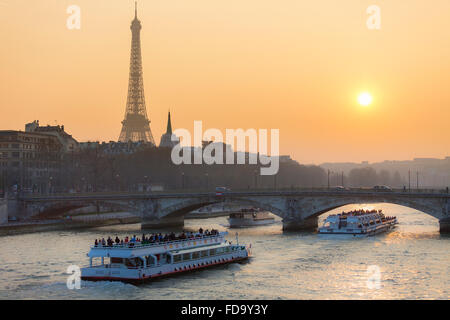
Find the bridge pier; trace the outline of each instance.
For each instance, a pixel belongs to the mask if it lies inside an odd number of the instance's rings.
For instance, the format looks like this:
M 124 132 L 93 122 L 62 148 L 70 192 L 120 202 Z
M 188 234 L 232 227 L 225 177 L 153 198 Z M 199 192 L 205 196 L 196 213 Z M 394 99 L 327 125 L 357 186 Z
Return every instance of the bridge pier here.
M 4 224 L 8 223 L 8 212 L 7 199 L 4 199 L 0 198 L 0 224 Z
M 14 198 L 10 198 L 10 199 L 7 198 L 3 201 L 6 201 L 6 206 L 7 216 L 9 217 L 13 217 L 23 219 L 25 219 L 30 217 L 35 213 L 32 207 L 31 209 L 22 202 Z
M 310 218 L 298 220 L 291 220 L 283 219 L 283 231 L 315 231 L 318 227 L 318 217 L 312 217 Z
M 141 225 L 141 229 L 153 229 L 174 228 L 179 228 L 184 226 L 184 217 L 183 215 L 181 216 L 170 217 L 156 218 L 144 217 L 142 220 Z
M 440 231 L 442 233 L 450 233 L 450 218 L 439 219 Z

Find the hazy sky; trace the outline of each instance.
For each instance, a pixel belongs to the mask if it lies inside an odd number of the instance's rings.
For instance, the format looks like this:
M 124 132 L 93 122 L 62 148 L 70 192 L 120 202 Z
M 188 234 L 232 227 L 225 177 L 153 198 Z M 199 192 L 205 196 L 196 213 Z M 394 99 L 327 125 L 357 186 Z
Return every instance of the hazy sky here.
M 377 161 L 387 159 L 410 159 L 414 157 L 444 157 L 450 155 L 450 0 L 317 0 L 313 1 L 291 0 L 140 0 L 138 4 L 138 16 L 143 26 L 141 34 L 146 101 L 153 134 L 158 144 L 166 125 L 168 108 L 172 111 L 173 128 L 193 129 L 193 120 L 203 120 L 203 128 L 279 128 L 281 154 L 290 154 L 301 163 L 319 163 L 327 161 Z M 43 124 L 64 124 L 67 131 L 80 141 L 92 140 L 117 140 L 124 115 L 127 91 L 131 32 L 129 27 L 134 14 L 134 0 L 0 0 L 0 129 L 23 129 L 25 123 L 37 119 Z M 67 7 L 73 3 L 81 7 L 81 30 L 70 30 L 66 28 Z M 369 30 L 366 25 L 368 6 L 373 4 L 381 7 L 381 30 Z M 358 106 L 357 97 L 361 91 L 369 91 L 375 101 L 368 107 Z

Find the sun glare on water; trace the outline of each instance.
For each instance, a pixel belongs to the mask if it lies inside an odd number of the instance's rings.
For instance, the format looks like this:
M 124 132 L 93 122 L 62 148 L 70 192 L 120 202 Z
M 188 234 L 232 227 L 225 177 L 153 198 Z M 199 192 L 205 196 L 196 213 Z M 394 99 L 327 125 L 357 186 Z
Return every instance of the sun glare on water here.
M 358 102 L 361 106 L 365 106 L 365 107 L 370 105 L 371 104 L 373 99 L 372 98 L 371 94 L 367 92 L 362 92 L 364 93 L 360 93 L 358 97 Z

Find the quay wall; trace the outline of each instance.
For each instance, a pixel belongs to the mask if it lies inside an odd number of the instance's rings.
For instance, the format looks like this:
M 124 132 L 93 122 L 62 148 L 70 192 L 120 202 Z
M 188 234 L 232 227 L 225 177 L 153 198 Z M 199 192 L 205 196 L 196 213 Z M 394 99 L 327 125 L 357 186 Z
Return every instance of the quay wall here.
M 52 231 L 63 230 L 80 229 L 104 226 L 112 225 L 129 224 L 139 223 L 141 219 L 137 217 L 119 217 L 115 218 L 98 220 L 72 221 L 61 220 L 37 222 L 23 223 L 11 223 L 4 225 L 0 225 L 0 236 L 12 235 L 30 233 Z

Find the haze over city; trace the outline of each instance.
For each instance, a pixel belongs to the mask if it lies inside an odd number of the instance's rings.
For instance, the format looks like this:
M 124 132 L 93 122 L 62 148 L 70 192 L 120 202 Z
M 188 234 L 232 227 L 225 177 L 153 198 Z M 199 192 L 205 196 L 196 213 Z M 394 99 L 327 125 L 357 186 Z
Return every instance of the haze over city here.
M 147 107 L 153 133 L 157 141 L 165 130 L 168 108 L 172 113 L 173 127 L 192 129 L 194 120 L 202 120 L 205 128 L 280 128 L 280 154 L 288 154 L 301 163 L 352 161 L 408 160 L 417 157 L 443 158 L 449 155 L 450 145 L 450 92 L 448 86 L 450 75 L 450 49 L 450 1 L 435 0 L 432 5 L 423 0 L 405 1 L 376 1 L 381 8 L 381 30 L 368 30 L 366 8 L 374 1 L 285 1 L 281 4 L 271 1 L 174 1 L 139 1 L 138 6 L 143 28 L 141 35 L 144 82 Z M 0 103 L 2 110 L 0 125 L 3 129 L 23 130 L 23 124 L 38 118 L 42 124 L 63 124 L 78 141 L 106 141 L 118 139 L 126 102 L 130 47 L 130 18 L 134 13 L 133 1 L 104 0 L 92 1 L 82 0 L 74 1 L 81 9 L 81 30 L 66 29 L 67 7 L 72 1 L 49 0 L 45 1 L 1 0 L 0 35 L 5 50 L 1 50 Z M 360 92 L 369 92 L 373 100 L 366 108 L 357 102 Z

